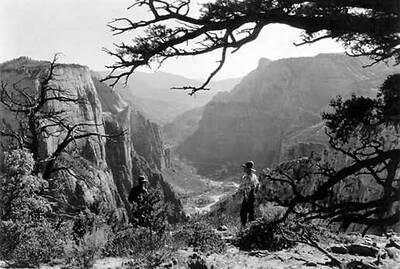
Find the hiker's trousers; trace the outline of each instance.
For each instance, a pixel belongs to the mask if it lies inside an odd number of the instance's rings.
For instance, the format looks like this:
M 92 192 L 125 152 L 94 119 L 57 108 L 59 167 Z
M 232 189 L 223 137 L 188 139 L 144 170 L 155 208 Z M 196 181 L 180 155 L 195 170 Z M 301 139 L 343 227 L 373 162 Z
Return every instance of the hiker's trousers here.
M 249 221 L 254 221 L 255 217 L 254 213 L 255 209 L 255 196 L 254 189 L 252 189 L 246 196 L 246 193 L 243 197 L 243 200 L 240 213 L 241 222 L 243 226 Z

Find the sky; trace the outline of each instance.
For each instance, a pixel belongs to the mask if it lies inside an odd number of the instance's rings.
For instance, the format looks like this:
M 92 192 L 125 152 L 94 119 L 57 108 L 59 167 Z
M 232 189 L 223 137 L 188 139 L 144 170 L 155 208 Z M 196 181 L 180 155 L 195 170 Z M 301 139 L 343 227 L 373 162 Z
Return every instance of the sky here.
M 50 60 L 55 53 L 63 53 L 59 62 L 83 64 L 88 66 L 93 70 L 106 70 L 105 65 L 112 63 L 113 58 L 103 52 L 102 48 L 113 49 L 112 44 L 121 40 L 129 41 L 134 35 L 127 35 L 122 38 L 113 36 L 107 25 L 113 18 L 125 16 L 132 18 L 139 18 L 145 15 L 140 11 L 126 8 L 134 1 L 122 0 L 0 0 L 0 63 L 23 55 L 40 60 Z M 255 69 L 260 58 L 267 58 L 273 60 L 292 57 L 312 56 L 322 53 L 333 53 L 342 52 L 343 48 L 332 40 L 324 40 L 315 44 L 296 47 L 292 42 L 299 42 L 301 30 L 282 25 L 274 24 L 266 27 L 256 41 L 246 45 L 236 53 L 229 56 L 223 68 L 218 74 L 217 79 L 240 77 Z M 207 77 L 214 67 L 219 54 L 211 54 L 206 56 L 196 57 L 189 57 L 168 60 L 159 70 L 192 78 L 202 78 Z M 153 72 L 156 70 L 142 69 L 141 71 Z

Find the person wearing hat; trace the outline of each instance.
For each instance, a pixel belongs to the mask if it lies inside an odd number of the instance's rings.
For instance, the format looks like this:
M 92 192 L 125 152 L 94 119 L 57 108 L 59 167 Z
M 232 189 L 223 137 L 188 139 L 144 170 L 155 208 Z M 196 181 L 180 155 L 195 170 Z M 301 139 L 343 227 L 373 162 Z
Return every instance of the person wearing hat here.
M 140 175 L 139 174 L 138 179 L 139 184 L 131 189 L 131 190 L 128 197 L 128 201 L 131 203 L 135 202 L 137 204 L 141 203 L 143 201 L 144 197 L 148 192 L 147 188 L 149 182 L 145 176 L 146 175 Z
M 254 168 L 254 161 L 248 161 L 242 165 L 244 173 L 238 192 L 243 195 L 243 199 L 240 214 L 241 223 L 244 228 L 248 220 L 249 221 L 253 221 L 255 218 L 254 214 L 255 206 L 254 208 L 255 198 L 255 193 L 259 190 L 260 184 L 258 178 L 254 172 L 256 171 Z

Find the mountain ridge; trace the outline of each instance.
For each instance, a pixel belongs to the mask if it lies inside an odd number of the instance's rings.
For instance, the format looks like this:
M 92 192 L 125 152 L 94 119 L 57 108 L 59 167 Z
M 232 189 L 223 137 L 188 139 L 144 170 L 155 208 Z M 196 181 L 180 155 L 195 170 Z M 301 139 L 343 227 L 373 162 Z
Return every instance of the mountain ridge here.
M 234 173 L 240 170 L 239 164 L 253 158 L 258 167 L 267 167 L 279 159 L 284 136 L 294 131 L 303 129 L 321 122 L 320 114 L 327 105 L 332 97 L 339 94 L 344 95 L 362 90 L 376 89 L 383 81 L 386 76 L 400 69 L 396 67 L 389 67 L 383 64 L 375 65 L 367 69 L 361 67 L 368 63 L 367 58 L 353 58 L 338 54 L 321 54 L 314 57 L 306 57 L 282 59 L 262 64 L 246 76 L 228 93 L 221 93 L 215 96 L 206 106 L 197 130 L 182 143 L 178 147 L 178 154 L 197 164 L 198 171 L 207 175 L 218 175 Z
M 170 88 L 188 85 L 201 85 L 203 81 L 194 79 L 189 79 L 185 77 L 164 72 L 147 73 L 141 72 L 136 72 L 129 78 L 126 86 L 119 82 L 115 87 L 115 89 L 125 101 L 139 108 L 140 111 L 153 121 L 160 125 L 163 125 L 170 122 L 176 117 L 181 114 L 196 107 L 200 107 L 208 103 L 215 94 L 221 91 L 231 90 L 239 80 L 238 78 L 226 79 L 209 83 L 211 91 L 202 91 L 194 96 L 189 96 L 187 91 L 179 90 L 175 90 Z M 101 77 L 106 76 L 108 72 L 101 71 L 96 73 Z

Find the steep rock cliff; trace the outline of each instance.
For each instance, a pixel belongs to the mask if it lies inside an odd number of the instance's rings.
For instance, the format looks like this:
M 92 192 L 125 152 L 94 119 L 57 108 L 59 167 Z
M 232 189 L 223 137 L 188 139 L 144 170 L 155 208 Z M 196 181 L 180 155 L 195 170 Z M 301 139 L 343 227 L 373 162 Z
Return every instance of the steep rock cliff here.
M 279 160 L 283 141 L 285 137 L 289 136 L 293 133 L 319 123 L 321 110 L 326 107 L 332 97 L 338 94 L 345 94 L 362 89 L 368 89 L 375 88 L 382 83 L 387 74 L 393 73 L 396 69 L 381 64 L 368 68 L 361 67 L 367 63 L 367 59 L 361 58 L 353 58 L 335 54 L 322 54 L 315 57 L 292 58 L 273 61 L 262 59 L 257 68 L 248 75 L 229 93 L 217 94 L 211 102 L 206 106 L 197 131 L 183 142 L 178 148 L 178 152 L 199 168 L 199 172 L 205 174 L 232 173 L 240 171 L 240 164 L 247 160 L 251 159 L 255 161 L 257 167 L 266 167 Z
M 170 220 L 179 220 L 182 216 L 182 207 L 169 186 L 164 181 L 157 169 L 163 161 L 163 149 L 157 127 L 144 118 L 131 111 L 130 107 L 105 85 L 93 77 L 86 66 L 59 64 L 55 71 L 55 78 L 50 82 L 56 87 L 63 89 L 68 89 L 73 96 L 87 100 L 86 104 L 70 104 L 50 103 L 48 109 L 63 109 L 69 112 L 67 116 L 74 122 L 96 123 L 87 127 L 87 131 L 91 131 L 103 134 L 115 134 L 119 131 L 125 131 L 126 135 L 109 139 L 100 138 L 95 136 L 79 140 L 74 146 L 77 154 L 67 153 L 63 154 L 63 161 L 71 167 L 71 172 L 63 175 L 58 191 L 52 193 L 60 202 L 59 206 L 68 211 L 75 211 L 87 207 L 94 209 L 106 208 L 122 221 L 126 220 L 130 207 L 126 200 L 127 195 L 134 182 L 134 178 L 142 171 L 146 173 L 153 186 L 160 186 L 164 194 L 165 200 L 171 203 L 174 209 L 170 216 Z M 45 62 L 34 61 L 24 57 L 0 65 L 0 81 L 6 81 L 11 85 L 18 80 L 21 87 L 30 90 L 36 90 L 38 83 L 38 75 L 44 67 Z M 40 148 L 43 154 L 52 151 L 59 142 L 58 138 L 49 138 L 43 137 Z M 0 117 L 12 120 L 11 114 L 2 112 Z M 146 137 L 144 147 L 140 141 Z
M 101 204 L 106 206 L 109 210 L 116 213 L 116 217 L 123 219 L 125 214 L 123 208 L 118 207 L 119 197 L 112 179 L 112 174 L 108 171 L 105 159 L 105 139 L 95 136 L 78 140 L 72 145 L 76 154 L 69 151 L 62 155 L 62 161 L 70 168 L 68 173 L 61 173 L 58 180 L 51 185 L 55 188 L 50 190 L 58 202 L 60 207 L 69 212 L 75 212 L 85 207 L 96 207 Z M 104 129 L 102 125 L 102 109 L 88 68 L 80 65 L 70 65 L 60 64 L 55 68 L 53 80 L 49 83 L 54 87 L 66 90 L 71 97 L 87 101 L 83 103 L 63 103 L 52 101 L 48 103 L 46 109 L 50 110 L 55 109 L 59 111 L 63 110 L 68 111 L 67 116 L 71 122 L 80 123 L 89 123 L 84 130 L 88 132 L 96 132 L 104 135 Z M 37 91 L 39 84 L 38 77 L 48 63 L 35 61 L 22 57 L 0 65 L 0 80 L 11 85 L 17 82 L 17 88 L 32 92 Z M 63 138 L 63 133 L 58 136 L 42 137 L 39 143 L 41 156 L 47 156 L 49 152 L 53 152 Z M 2 109 L 1 117 L 6 118 L 8 123 L 17 124 L 10 112 L 6 109 Z M 2 148 L 0 155 L 4 154 Z
M 137 184 L 137 176 L 142 173 L 146 174 L 152 187 L 157 187 L 162 190 L 165 201 L 171 204 L 171 213 L 169 217 L 170 221 L 174 222 L 180 220 L 184 217 L 180 201 L 177 199 L 169 184 L 165 182 L 160 172 L 165 165 L 165 161 L 168 157 L 167 153 L 165 152 L 158 125 L 148 120 L 138 111 L 125 103 L 116 92 L 113 91 L 95 77 L 92 77 L 104 108 L 103 117 L 105 124 L 105 133 L 110 135 L 121 132 L 125 133 L 124 137 L 119 137 L 115 139 L 108 139 L 105 145 L 107 163 L 111 170 L 114 177 L 114 181 L 120 195 L 122 203 L 127 208 L 131 208 L 127 199 L 130 190 L 132 186 Z

